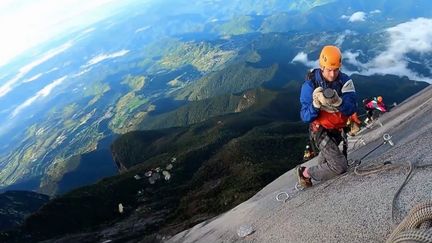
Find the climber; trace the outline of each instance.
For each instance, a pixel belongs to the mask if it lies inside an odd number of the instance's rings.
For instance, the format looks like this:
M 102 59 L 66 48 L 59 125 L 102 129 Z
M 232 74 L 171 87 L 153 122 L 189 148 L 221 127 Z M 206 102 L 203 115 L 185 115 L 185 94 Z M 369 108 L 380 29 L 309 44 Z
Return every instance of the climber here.
M 378 117 L 380 113 L 383 113 L 387 111 L 387 108 L 383 101 L 382 95 L 377 97 L 372 98 L 374 99 L 364 99 L 363 102 L 364 108 L 366 111 L 367 117 L 365 120 L 365 124 L 368 124 Z
M 320 151 L 318 158 L 319 162 L 318 165 L 310 167 L 297 166 L 295 170 L 300 185 L 304 188 L 312 186 L 312 179 L 319 181 L 326 180 L 334 177 L 347 171 L 348 165 L 346 155 L 346 150 L 341 151 L 338 146 L 344 139 L 343 130 L 350 115 L 357 111 L 356 94 L 353 82 L 349 76 L 340 71 L 342 55 L 339 49 L 335 46 L 325 46 L 320 53 L 319 60 L 320 67 L 309 72 L 305 81 L 302 86 L 300 95 L 301 111 L 300 110 L 301 119 L 305 122 L 310 123 L 310 129 L 311 137 L 316 146 Z
M 357 113 L 353 113 L 348 119 L 347 124 L 347 134 L 351 136 L 355 136 L 360 130 L 361 124 L 362 123 L 360 119 L 358 118 Z
M 305 148 L 303 157 L 303 161 L 305 162 L 313 158 L 314 156 L 315 158 L 315 153 L 311 146 L 308 143 Z

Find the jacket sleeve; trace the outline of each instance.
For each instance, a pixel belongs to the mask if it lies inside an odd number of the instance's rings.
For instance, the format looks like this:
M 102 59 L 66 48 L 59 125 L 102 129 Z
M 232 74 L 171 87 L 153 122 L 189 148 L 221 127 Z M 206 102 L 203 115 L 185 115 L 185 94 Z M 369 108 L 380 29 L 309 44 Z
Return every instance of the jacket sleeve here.
M 354 113 L 357 112 L 357 97 L 354 86 L 353 82 L 350 78 L 347 82 L 345 82 L 342 88 L 342 103 L 339 108 L 339 110 L 342 114 L 346 116 L 350 116 Z
M 386 112 L 387 111 L 386 106 L 382 103 L 377 103 L 377 105 L 376 109 L 381 110 L 379 111 Z
M 314 107 L 313 106 L 312 102 L 313 102 L 312 96 L 313 90 L 313 86 L 311 81 L 307 80 L 303 83 L 301 90 L 300 97 L 301 108 L 300 115 L 303 122 L 307 123 L 311 122 L 318 116 L 319 110 Z

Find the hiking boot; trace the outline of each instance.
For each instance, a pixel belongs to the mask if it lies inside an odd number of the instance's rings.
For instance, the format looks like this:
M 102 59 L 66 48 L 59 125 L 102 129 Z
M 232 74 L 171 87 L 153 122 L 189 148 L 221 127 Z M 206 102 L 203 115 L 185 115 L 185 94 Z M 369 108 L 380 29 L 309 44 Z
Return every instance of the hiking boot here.
M 303 172 L 306 167 L 300 166 L 300 165 L 295 168 L 296 177 L 297 175 L 299 185 L 303 187 L 303 188 L 307 188 L 312 187 L 312 185 L 311 178 L 307 178 L 303 176 Z

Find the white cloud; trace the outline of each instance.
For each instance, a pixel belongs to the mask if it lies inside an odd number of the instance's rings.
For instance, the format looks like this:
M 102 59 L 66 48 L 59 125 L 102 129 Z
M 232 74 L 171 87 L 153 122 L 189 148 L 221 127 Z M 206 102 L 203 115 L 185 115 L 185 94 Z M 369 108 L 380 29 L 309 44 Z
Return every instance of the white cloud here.
M 381 13 L 381 11 L 377 9 L 372 11 L 368 12 L 371 14 L 377 14 Z
M 342 46 L 343 43 L 345 39 L 348 35 L 353 35 L 357 34 L 353 31 L 349 30 L 345 30 L 342 34 L 338 36 L 337 40 L 335 41 L 335 45 L 338 46 Z
M 364 66 L 364 64 L 363 64 L 357 60 L 361 53 L 360 51 L 354 52 L 348 51 L 344 51 L 343 54 L 343 64 L 346 63 L 353 65 L 359 68 Z
M 31 82 L 38 79 L 39 78 L 44 74 L 40 73 L 35 75 L 34 76 L 23 81 L 23 83 L 26 83 Z
M 45 73 L 45 74 L 50 73 L 54 71 L 55 71 L 60 69 L 57 67 L 55 67 L 51 69 L 46 72 Z
M 396 75 L 401 77 L 405 76 L 412 80 L 426 81 L 432 84 L 432 77 L 429 75 L 424 76 L 409 68 L 410 63 L 418 63 L 418 60 L 412 61 L 408 56 L 409 54 L 428 55 L 432 55 L 432 19 L 422 18 L 419 18 L 403 23 L 390 28 L 386 29 L 388 35 L 386 48 L 380 53 L 365 63 L 358 61 L 359 57 L 364 55 L 360 50 L 349 50 L 343 51 L 343 63 L 354 65 L 358 71 L 353 71 L 343 67 L 344 72 L 349 74 L 354 73 L 358 73 L 364 75 L 372 75 L 377 74 L 382 75 L 389 74 Z M 316 62 L 308 60 L 307 54 L 301 52 L 293 58 L 292 62 L 298 62 L 302 63 L 308 67 L 314 67 Z M 431 67 L 424 63 L 420 63 L 432 73 Z
M 351 22 L 360 22 L 365 21 L 366 17 L 366 14 L 364 12 L 358 11 L 360 12 L 356 12 L 349 17 L 348 21 Z
M 361 11 L 357 11 L 359 12 L 356 12 L 350 16 L 344 15 L 341 16 L 342 19 L 348 19 L 349 22 L 361 22 L 366 20 L 366 13 Z
M 13 117 L 14 117 L 25 108 L 29 106 L 35 102 L 36 100 L 40 99 L 49 95 L 54 88 L 62 83 L 67 77 L 68 76 L 64 76 L 64 77 L 58 79 L 49 84 L 35 94 L 35 95 L 28 99 L 17 107 L 18 108 L 15 108 L 11 115 L 13 119 Z
M 411 53 L 422 54 L 432 54 L 432 19 L 418 18 L 408 22 L 397 25 L 386 30 L 389 35 L 387 49 L 382 52 L 367 63 L 362 64 L 355 59 L 359 56 L 354 53 L 353 52 L 350 58 L 350 63 L 355 64 L 359 67 L 360 73 L 365 75 L 380 74 L 392 74 L 400 76 L 406 76 L 413 80 L 420 80 L 432 83 L 432 77 L 425 77 L 408 68 L 410 61 L 407 55 Z
M 145 31 L 150 28 L 152 27 L 150 26 L 146 26 L 135 30 L 135 33 L 137 33 Z
M 92 65 L 96 64 L 104 60 L 109 59 L 110 59 L 126 55 L 129 51 L 130 50 L 123 50 L 110 54 L 101 54 L 95 57 L 94 57 L 90 60 L 84 65 L 85 68 Z
M 51 50 L 46 53 L 40 58 L 21 68 L 20 71 L 20 72 L 25 73 L 29 72 L 31 70 L 35 67 L 46 61 L 59 54 L 65 51 L 71 47 L 72 46 L 72 42 L 70 41 L 57 48 Z
M 307 54 L 303 52 L 299 52 L 292 60 L 291 63 L 297 62 L 301 63 L 310 68 L 315 68 L 317 65 L 317 61 L 310 61 L 307 56 Z
M 86 68 L 78 73 L 72 76 L 74 77 L 78 77 L 88 72 L 93 68 L 91 66 L 90 68 Z
M 40 58 L 34 61 L 19 69 L 19 73 L 0 87 L 0 97 L 4 96 L 11 91 L 14 87 L 18 85 L 18 83 L 22 77 L 32 70 L 35 67 L 55 56 L 63 52 L 68 49 L 72 46 L 72 42 L 68 42 L 57 48 L 51 50 L 46 53 Z

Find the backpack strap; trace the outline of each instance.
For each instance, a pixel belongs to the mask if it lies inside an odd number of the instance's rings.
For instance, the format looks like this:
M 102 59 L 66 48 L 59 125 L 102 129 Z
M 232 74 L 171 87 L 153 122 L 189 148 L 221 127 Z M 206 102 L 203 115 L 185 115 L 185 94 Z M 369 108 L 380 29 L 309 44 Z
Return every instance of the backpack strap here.
M 323 87 L 324 89 L 327 88 L 327 85 L 323 84 L 324 85 L 320 85 L 319 81 L 316 79 L 315 72 L 318 69 L 311 69 L 307 72 L 306 76 L 306 80 L 310 80 L 312 82 L 314 90 L 315 89 L 318 87 Z M 342 80 L 341 78 L 338 78 L 337 82 L 339 83 L 341 88 L 343 87 Z
M 315 89 L 320 86 L 317 81 L 315 77 L 315 69 L 311 69 L 307 72 L 306 76 L 306 80 L 310 80 L 312 82 L 313 86 L 314 90 Z

